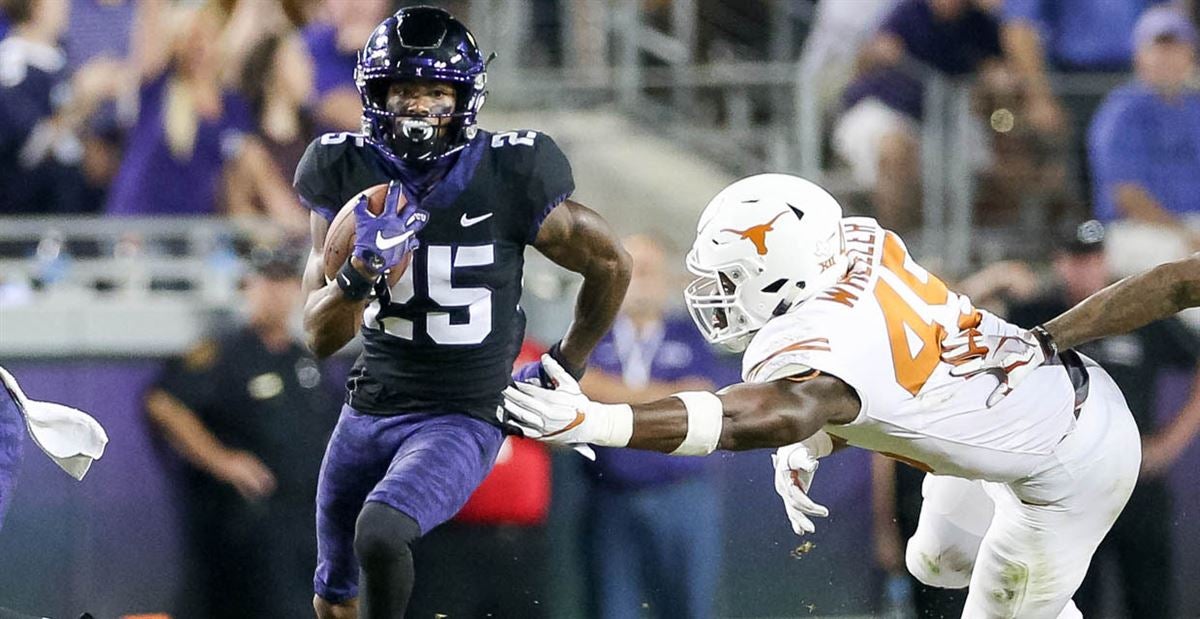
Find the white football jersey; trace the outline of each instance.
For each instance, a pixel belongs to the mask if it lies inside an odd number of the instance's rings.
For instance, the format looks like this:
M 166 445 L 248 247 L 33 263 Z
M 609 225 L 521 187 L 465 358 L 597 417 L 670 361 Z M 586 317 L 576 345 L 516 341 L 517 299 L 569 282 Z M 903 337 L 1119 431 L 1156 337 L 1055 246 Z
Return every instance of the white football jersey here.
M 997 384 L 995 378 L 985 375 L 967 380 L 949 375 L 951 366 L 941 360 L 941 342 L 947 334 L 1000 318 L 976 311 L 968 299 L 947 289 L 946 285 L 913 261 L 901 239 L 869 218 L 845 218 L 843 228 L 851 266 L 847 277 L 781 316 L 771 319 L 754 337 L 743 358 L 743 379 L 747 382 L 767 382 L 814 369 L 843 380 L 857 391 L 863 405 L 857 419 L 846 425 L 826 425 L 825 430 L 851 444 L 897 458 L 929 472 L 1006 483 L 1029 475 L 1074 426 L 1074 391 L 1063 367 L 1048 366 L 1037 370 L 1011 394 L 989 410 L 984 402 Z

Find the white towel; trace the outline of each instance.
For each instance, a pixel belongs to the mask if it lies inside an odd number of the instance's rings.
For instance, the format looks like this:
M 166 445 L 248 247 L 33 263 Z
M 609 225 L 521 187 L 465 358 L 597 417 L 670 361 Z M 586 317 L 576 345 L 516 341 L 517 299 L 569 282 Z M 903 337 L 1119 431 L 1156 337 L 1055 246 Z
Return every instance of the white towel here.
M 83 411 L 57 403 L 31 400 L 27 398 L 12 375 L 0 366 L 0 381 L 15 397 L 19 408 L 24 415 L 29 433 L 38 447 L 61 468 L 77 480 L 82 480 L 93 462 L 102 456 L 108 440 L 106 432 L 96 420 Z

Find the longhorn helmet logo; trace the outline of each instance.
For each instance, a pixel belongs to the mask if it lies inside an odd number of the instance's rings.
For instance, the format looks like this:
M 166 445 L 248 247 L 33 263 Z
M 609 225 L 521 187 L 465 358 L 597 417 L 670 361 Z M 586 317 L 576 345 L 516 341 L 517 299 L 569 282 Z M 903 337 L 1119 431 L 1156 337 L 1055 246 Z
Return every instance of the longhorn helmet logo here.
M 768 251 L 766 244 L 766 236 L 767 232 L 773 231 L 773 225 L 784 213 L 779 213 L 769 221 L 765 223 L 752 226 L 744 230 L 740 230 L 728 228 L 723 229 L 722 232 L 730 232 L 739 235 L 740 239 L 749 240 L 754 244 L 758 255 L 766 255 Z

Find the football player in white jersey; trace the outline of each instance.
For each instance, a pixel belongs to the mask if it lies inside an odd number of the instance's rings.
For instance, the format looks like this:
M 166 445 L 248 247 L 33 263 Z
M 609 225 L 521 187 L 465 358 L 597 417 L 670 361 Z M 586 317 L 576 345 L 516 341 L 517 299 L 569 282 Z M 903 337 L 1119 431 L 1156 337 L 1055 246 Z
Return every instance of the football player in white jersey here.
M 507 390 L 504 414 L 509 423 L 546 442 L 630 447 L 685 455 L 776 446 L 776 485 L 797 534 L 814 530 L 810 518 L 828 513 L 806 496 L 818 459 L 843 443 L 883 453 L 927 471 L 920 525 L 907 547 L 906 562 L 913 575 L 932 586 L 970 587 L 964 617 L 1079 617 L 1070 599 L 1086 572 L 1093 552 L 1123 508 L 1136 481 L 1140 458 L 1139 435 L 1119 389 L 1102 369 L 1071 352 L 1059 356 L 1059 364 L 1037 367 L 1011 395 L 989 409 L 986 401 L 997 384 L 992 376 L 958 377 L 950 371 L 986 353 L 970 347 L 944 361 L 941 343 L 949 335 L 1019 333 L 1020 329 L 976 308 L 914 262 L 900 238 L 868 218 L 843 218 L 838 202 L 818 186 L 790 175 L 766 174 L 738 180 L 715 197 L 702 214 L 687 266 L 697 277 L 684 294 L 699 328 L 710 341 L 743 352 L 743 382 L 719 393 L 687 392 L 646 404 L 603 404 L 588 400 L 569 376 L 544 358 L 559 386 L 554 392 L 522 384 Z

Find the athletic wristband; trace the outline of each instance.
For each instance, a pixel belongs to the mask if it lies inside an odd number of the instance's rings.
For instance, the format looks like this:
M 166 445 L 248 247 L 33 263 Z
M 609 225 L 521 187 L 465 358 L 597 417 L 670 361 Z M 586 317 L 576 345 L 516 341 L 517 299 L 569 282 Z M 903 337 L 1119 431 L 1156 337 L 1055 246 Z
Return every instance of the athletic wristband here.
M 344 297 L 350 300 L 360 301 L 365 299 L 370 294 L 379 278 L 379 275 L 372 279 L 367 277 L 352 265 L 349 258 L 338 272 L 336 279 L 338 285 L 342 292 Z
M 596 445 L 610 447 L 627 447 L 632 437 L 633 429 L 633 412 L 631 406 L 627 404 L 592 404 L 603 409 L 607 413 L 598 417 L 606 422 L 603 429 L 597 428 L 598 435 L 594 441 L 589 441 Z
M 1047 359 L 1052 359 L 1059 353 L 1057 344 L 1049 333 L 1044 327 L 1039 325 L 1032 328 L 1030 331 L 1039 344 L 1043 353 Z
M 687 411 L 688 424 L 686 436 L 680 445 L 670 455 L 706 455 L 712 453 L 718 445 L 723 423 L 723 404 L 718 396 L 709 392 L 693 391 L 673 394 L 674 397 L 682 401 Z
M 547 353 L 560 364 L 563 369 L 577 381 L 581 379 L 585 373 L 587 368 L 587 363 L 580 367 L 575 367 L 564 359 L 561 352 L 561 347 L 562 341 L 560 340 L 550 347 Z

